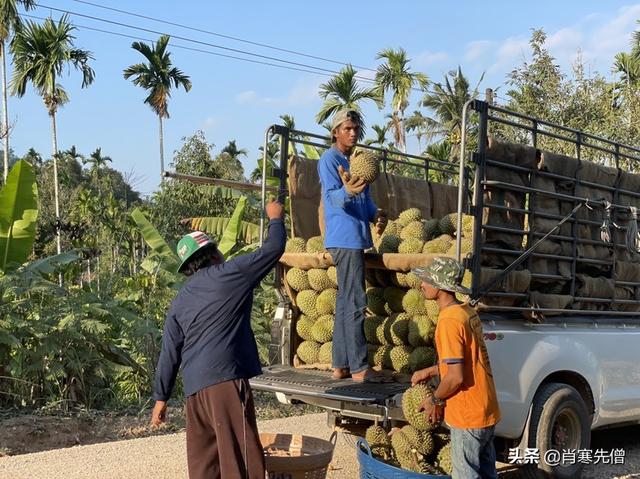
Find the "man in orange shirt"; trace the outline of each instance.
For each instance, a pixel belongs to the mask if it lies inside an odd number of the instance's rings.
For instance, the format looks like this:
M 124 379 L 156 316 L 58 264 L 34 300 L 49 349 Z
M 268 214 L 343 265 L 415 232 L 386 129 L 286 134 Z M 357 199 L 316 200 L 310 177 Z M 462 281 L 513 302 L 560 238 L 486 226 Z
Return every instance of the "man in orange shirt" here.
M 489 359 L 483 336 L 481 321 L 475 310 L 466 303 L 461 303 L 456 299 L 455 292 L 468 293 L 460 284 L 464 271 L 463 267 L 454 259 L 445 257 L 436 257 L 430 266 L 412 270 L 422 281 L 422 290 L 426 299 L 436 301 L 440 310 L 435 335 L 438 364 L 413 373 L 412 384 L 422 383 L 434 376 L 440 376 L 440 382 L 433 395 L 421 404 L 421 409 L 432 422 L 439 422 L 443 417 L 451 431 L 451 455 L 453 467 L 452 479 L 497 478 L 495 449 L 493 443 L 495 425 L 501 418 Z

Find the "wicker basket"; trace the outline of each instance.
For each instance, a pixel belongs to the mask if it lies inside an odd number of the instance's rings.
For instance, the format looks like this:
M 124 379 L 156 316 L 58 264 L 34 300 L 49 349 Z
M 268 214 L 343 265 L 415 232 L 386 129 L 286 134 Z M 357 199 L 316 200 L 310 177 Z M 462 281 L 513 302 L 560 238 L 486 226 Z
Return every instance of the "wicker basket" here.
M 380 461 L 373 456 L 369 445 L 366 440 L 359 438 L 356 444 L 358 461 L 360 466 L 360 479 L 451 479 L 451 476 L 445 475 L 435 475 L 418 473 L 398 468 Z
M 267 475 L 268 479 L 326 479 L 328 467 L 331 462 L 337 436 L 335 431 L 328 441 L 310 436 L 275 433 L 260 433 L 260 439 L 265 452 Z

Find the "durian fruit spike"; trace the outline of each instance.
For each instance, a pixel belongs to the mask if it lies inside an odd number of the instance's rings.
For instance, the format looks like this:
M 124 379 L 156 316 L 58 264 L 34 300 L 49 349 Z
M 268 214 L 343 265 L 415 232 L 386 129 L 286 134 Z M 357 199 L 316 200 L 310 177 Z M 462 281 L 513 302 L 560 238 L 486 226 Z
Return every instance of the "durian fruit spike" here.
M 396 345 L 402 345 L 408 342 L 408 331 L 410 316 L 404 313 L 397 313 L 390 317 L 388 321 L 385 324 L 385 331 L 384 333 L 388 343 Z
M 393 275 L 392 278 L 395 286 L 402 288 L 407 288 L 409 287 L 407 283 L 407 274 L 400 272 L 396 272 L 394 277 Z
M 367 306 L 368 310 L 375 315 L 386 315 L 385 306 L 386 301 L 384 298 L 384 289 L 375 287 L 373 288 L 369 288 L 366 290 L 367 302 Z
M 397 223 L 402 227 L 406 226 L 413 221 L 418 221 L 423 219 L 421 211 L 417 208 L 409 208 L 409 209 L 402 211 L 399 215 L 397 219 Z
M 391 437 L 392 448 L 398 461 L 403 469 L 413 471 L 418 470 L 421 457 L 411 443 L 403 431 L 402 429 L 394 431 Z
M 378 425 L 371 425 L 365 432 L 365 438 L 371 447 L 383 446 L 384 447 L 391 447 L 391 439 L 389 436 L 387 431 L 382 427 Z
M 434 441 L 430 432 L 426 431 L 421 431 L 409 424 L 403 426 L 401 430 L 405 435 L 414 449 L 415 449 L 421 454 L 427 456 L 431 454 L 434 450 Z
M 422 282 L 420 278 L 413 273 L 412 272 L 408 272 L 405 276 L 405 280 L 407 285 L 406 288 L 421 290 L 421 286 Z
M 393 370 L 400 373 L 410 373 L 409 361 L 409 357 L 413 349 L 412 347 L 404 345 L 394 346 L 389 353 L 390 357 L 391 365 Z
M 400 237 L 402 240 L 406 240 L 412 238 L 418 239 L 422 241 L 426 241 L 429 237 L 427 230 L 423 221 L 412 221 L 406 226 L 401 230 Z
M 381 322 L 377 325 L 375 333 L 376 343 L 383 345 L 388 345 L 392 344 L 387 332 L 390 326 L 393 321 L 393 319 L 389 317 L 385 318 Z
M 305 315 L 301 315 L 297 320 L 296 325 L 296 331 L 299 337 L 306 341 L 314 340 L 311 333 L 311 329 L 314 324 L 314 319 L 309 318 Z
M 319 314 L 316 308 L 316 303 L 318 295 L 314 290 L 304 290 L 299 292 L 296 296 L 296 304 L 303 314 L 311 318 L 317 318 Z
M 319 292 L 323 291 L 330 288 L 333 288 L 333 283 L 329 278 L 327 270 L 323 269 L 316 268 L 312 268 L 307 271 L 308 280 L 311 288 Z
M 454 238 L 448 235 L 444 234 L 425 243 L 422 252 L 426 254 L 446 254 L 449 250 L 454 240 Z
M 451 475 L 452 473 L 451 445 L 450 442 L 439 450 L 437 457 L 437 463 L 439 468 L 443 470 L 446 474 Z
M 414 349 L 409 356 L 409 368 L 411 372 L 413 372 L 432 366 L 436 363 L 436 353 L 435 349 L 429 346 L 421 346 Z
M 388 234 L 390 235 L 384 235 L 381 240 L 378 247 L 378 251 L 380 254 L 389 253 L 397 253 L 400 245 L 402 241 L 399 236 Z
M 331 288 L 336 288 L 337 290 L 338 285 L 337 270 L 335 266 L 330 266 L 327 270 L 327 275 L 332 284 Z
M 392 287 L 388 287 L 384 289 L 383 296 L 389 307 L 393 312 L 403 312 L 403 299 L 406 293 L 403 289 Z
M 380 316 L 366 316 L 364 323 L 364 329 L 365 337 L 368 343 L 375 344 L 380 344 L 377 335 L 377 328 L 384 322 L 384 318 Z
M 352 177 L 356 177 L 369 184 L 374 182 L 377 178 L 380 172 L 379 165 L 379 157 L 374 151 L 357 148 L 351 155 L 349 159 L 349 172 Z
M 308 272 L 296 267 L 289 269 L 286 275 L 286 280 L 290 287 L 294 290 L 298 292 L 307 289 L 311 288 L 308 278 Z
M 320 346 L 318 357 L 318 362 L 322 364 L 332 364 L 332 342 L 330 341 L 325 343 Z
M 374 350 L 373 357 L 373 366 L 379 366 L 387 368 L 390 368 L 390 356 L 391 346 L 387 345 L 381 345 Z
M 415 315 L 424 315 L 427 313 L 425 305 L 425 299 L 422 291 L 414 289 L 409 289 L 403 297 L 402 301 L 402 305 L 405 312 L 412 316 Z
M 382 237 L 389 235 L 392 236 L 397 236 L 399 237 L 401 229 L 396 221 L 390 220 L 389 220 L 382 235 Z
M 298 357 L 302 361 L 307 364 L 313 364 L 318 362 L 318 357 L 320 348 L 320 344 L 316 342 L 312 341 L 303 341 L 298 347 L 296 353 Z
M 402 241 L 398 247 L 398 253 L 405 254 L 418 254 L 422 252 L 425 244 L 424 241 L 418 238 L 409 238 Z
M 425 302 L 426 314 L 431 320 L 434 324 L 437 324 L 437 320 L 439 315 L 439 308 L 436 301 L 434 300 L 426 300 L 425 298 Z
M 306 246 L 306 253 L 317 253 L 325 251 L 323 238 L 320 236 L 315 236 L 308 239 Z
M 407 421 L 410 424 L 419 430 L 426 431 L 432 431 L 437 425 L 430 422 L 423 412 L 419 411 L 419 407 L 422 401 L 433 395 L 431 391 L 426 385 L 418 384 L 407 389 L 404 393 L 402 399 L 402 409 L 404 417 Z
M 414 347 L 427 346 L 432 344 L 435 331 L 435 325 L 427 315 L 416 315 L 411 318 L 408 325 L 408 343 Z
M 292 253 L 302 253 L 306 252 L 306 243 L 304 239 L 299 237 L 294 238 L 290 238 L 286 243 L 285 248 L 285 252 Z
M 425 221 L 424 226 L 426 232 L 426 236 L 425 240 L 429 240 L 440 235 L 439 222 L 438 218 L 433 218 Z
M 456 231 L 457 217 L 457 213 L 451 213 L 441 218 L 439 224 L 439 228 L 442 234 L 445 234 L 453 236 Z
M 323 315 L 314 323 L 311 329 L 311 333 L 312 337 L 316 342 L 321 343 L 326 343 L 332 340 L 334 327 L 334 320 L 333 316 L 329 315 Z
M 337 298 L 337 290 L 332 288 L 323 291 L 318 294 L 316 301 L 316 309 L 319 314 L 334 314 L 336 310 Z

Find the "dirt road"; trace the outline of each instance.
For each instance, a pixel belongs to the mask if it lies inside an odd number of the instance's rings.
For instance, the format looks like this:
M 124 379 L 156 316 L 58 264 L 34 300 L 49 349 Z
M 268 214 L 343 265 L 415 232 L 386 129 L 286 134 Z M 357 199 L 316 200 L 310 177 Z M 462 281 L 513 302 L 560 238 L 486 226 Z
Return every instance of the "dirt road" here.
M 185 445 L 185 433 L 174 434 L 75 447 L 0 458 L 0 478 L 23 479 L 89 479 L 98 478 L 121 479 L 143 479 L 151 477 L 158 479 L 175 479 L 186 478 Z M 620 448 L 625 449 L 625 465 L 589 465 L 583 477 L 590 479 L 640 478 L 640 427 L 595 433 L 592 447 L 605 449 Z M 331 432 L 326 425 L 326 415 L 322 413 L 259 422 L 260 431 L 296 433 L 328 438 Z M 358 478 L 358 467 L 353 437 L 340 434 L 338 440 L 328 479 Z M 500 475 L 506 479 L 518 476 L 506 471 Z

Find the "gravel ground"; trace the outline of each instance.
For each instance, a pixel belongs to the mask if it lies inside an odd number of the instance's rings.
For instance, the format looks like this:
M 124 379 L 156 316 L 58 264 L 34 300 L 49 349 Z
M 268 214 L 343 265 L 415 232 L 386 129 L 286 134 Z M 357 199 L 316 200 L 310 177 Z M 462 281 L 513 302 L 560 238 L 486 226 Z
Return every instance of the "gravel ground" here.
M 0 458 L 0 478 L 25 479 L 89 479 L 98 478 L 121 479 L 142 479 L 150 477 L 157 479 L 178 479 L 187 477 L 186 470 L 185 433 L 174 434 L 75 447 Z M 640 428 L 634 427 L 616 431 L 608 431 L 594 434 L 592 448 L 600 447 L 606 449 L 621 447 L 625 449 L 625 465 L 591 465 L 586 468 L 584 477 L 588 479 L 640 478 Z M 331 432 L 326 424 L 326 414 L 321 413 L 258 422 L 260 430 L 267 432 L 283 432 L 315 436 L 327 439 Z M 339 434 L 333 461 L 327 477 L 333 479 L 358 477 L 358 468 L 353 437 Z M 507 465 L 498 465 L 503 471 L 500 478 L 508 479 L 518 477 L 517 473 L 509 472 Z

